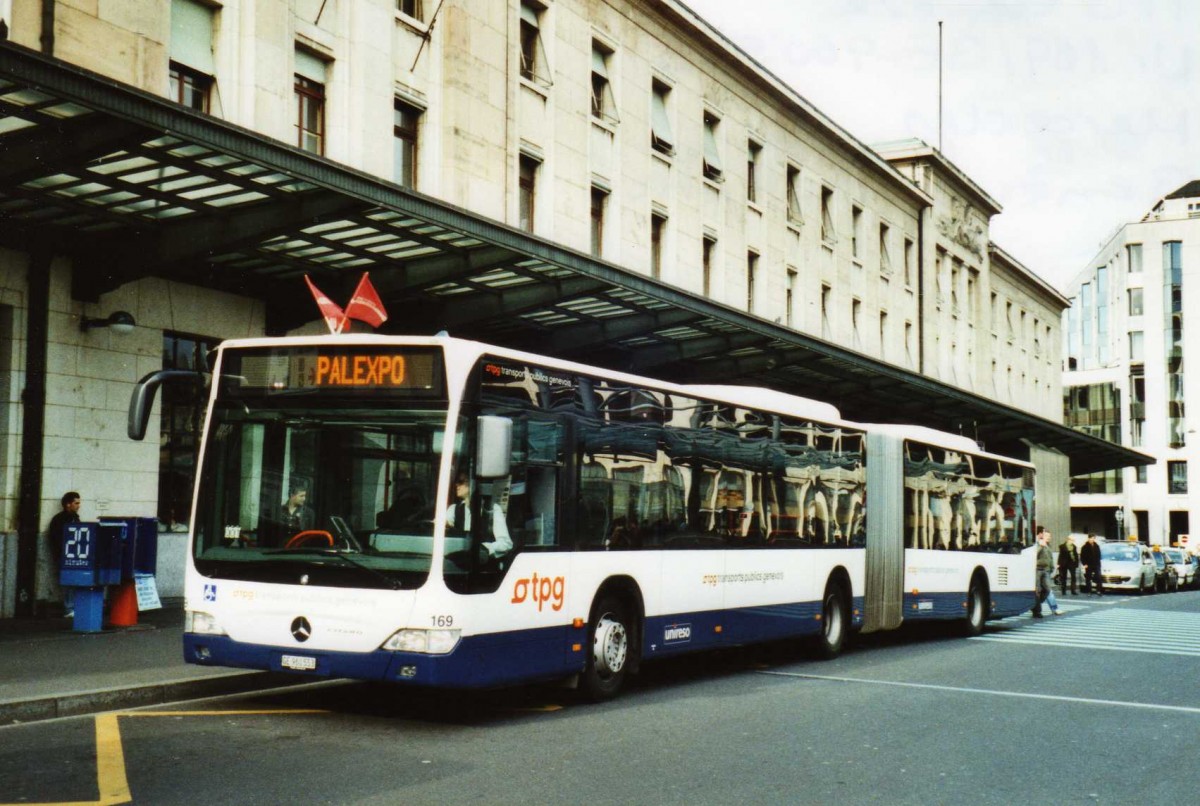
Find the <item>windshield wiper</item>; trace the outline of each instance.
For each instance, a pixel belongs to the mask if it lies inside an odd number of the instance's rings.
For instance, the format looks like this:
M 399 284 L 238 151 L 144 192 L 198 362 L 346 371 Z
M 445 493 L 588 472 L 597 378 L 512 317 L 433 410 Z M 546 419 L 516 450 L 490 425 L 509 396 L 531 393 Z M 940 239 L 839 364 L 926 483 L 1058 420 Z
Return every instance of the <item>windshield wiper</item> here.
M 401 587 L 400 583 L 384 573 L 349 556 L 346 550 L 331 548 L 297 548 L 291 549 L 282 548 L 261 551 L 262 555 L 315 555 L 325 557 L 335 557 L 386 582 L 390 589 L 397 590 Z

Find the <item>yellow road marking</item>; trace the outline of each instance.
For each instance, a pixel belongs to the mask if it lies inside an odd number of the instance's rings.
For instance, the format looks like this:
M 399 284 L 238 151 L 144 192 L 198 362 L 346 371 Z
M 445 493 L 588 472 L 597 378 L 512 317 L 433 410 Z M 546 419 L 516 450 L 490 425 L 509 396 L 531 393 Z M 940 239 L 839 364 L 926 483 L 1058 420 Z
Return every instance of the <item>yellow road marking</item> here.
M 46 803 L 0 803 L 0 806 L 118 806 L 132 801 L 127 775 L 119 724 L 119 717 L 247 716 L 252 715 L 308 715 L 329 712 L 322 709 L 266 709 L 258 710 L 123 712 L 113 712 L 95 716 L 97 772 L 99 799 L 94 801 L 77 801 Z
M 124 755 L 118 720 L 119 713 L 100 714 L 95 718 L 97 749 L 97 774 L 100 804 L 117 804 L 126 803 L 132 800 L 126 775 Z
M 121 712 L 118 716 L 129 717 L 163 717 L 204 716 L 233 716 L 256 715 L 307 715 L 329 713 L 328 709 L 265 709 L 261 710 L 232 710 L 210 711 L 185 711 Z

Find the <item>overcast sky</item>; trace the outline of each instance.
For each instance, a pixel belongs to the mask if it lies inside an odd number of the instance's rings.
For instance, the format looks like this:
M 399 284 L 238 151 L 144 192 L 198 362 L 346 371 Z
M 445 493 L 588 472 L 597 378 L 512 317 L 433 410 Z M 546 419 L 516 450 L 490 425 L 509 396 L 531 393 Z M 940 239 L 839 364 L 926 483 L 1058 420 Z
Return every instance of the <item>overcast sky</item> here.
M 1139 220 L 1158 199 L 1200 175 L 1200 2 L 1193 0 L 1080 0 L 1076 2 L 977 0 L 737 0 L 683 0 L 686 4 L 858 139 L 869 144 L 915 136 L 938 147 L 938 20 L 943 21 L 942 152 L 1003 206 L 1003 212 L 991 220 L 991 239 L 1061 291 L 1123 223 Z

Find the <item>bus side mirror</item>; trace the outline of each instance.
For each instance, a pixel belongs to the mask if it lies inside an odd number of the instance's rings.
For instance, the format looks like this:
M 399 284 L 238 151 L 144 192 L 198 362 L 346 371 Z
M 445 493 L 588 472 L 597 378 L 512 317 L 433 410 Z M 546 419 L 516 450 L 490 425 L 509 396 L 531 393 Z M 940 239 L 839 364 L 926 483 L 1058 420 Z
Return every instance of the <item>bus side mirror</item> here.
M 477 417 L 477 428 L 478 436 L 475 463 L 475 476 L 482 479 L 506 478 L 510 473 L 510 459 L 511 455 L 513 422 L 510 418 L 487 415 Z
M 188 370 L 162 370 L 145 375 L 136 385 L 132 393 L 128 415 L 127 432 L 130 439 L 140 441 L 144 438 L 158 388 L 165 382 L 189 379 L 202 384 L 207 377 L 204 373 Z

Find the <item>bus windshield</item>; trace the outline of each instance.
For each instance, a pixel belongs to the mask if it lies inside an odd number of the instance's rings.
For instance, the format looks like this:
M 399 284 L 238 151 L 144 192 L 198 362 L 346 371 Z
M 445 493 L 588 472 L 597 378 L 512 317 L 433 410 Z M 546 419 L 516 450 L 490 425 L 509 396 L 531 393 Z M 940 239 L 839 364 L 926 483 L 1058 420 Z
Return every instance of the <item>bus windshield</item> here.
M 446 424 L 446 407 L 377 408 L 320 406 L 310 399 L 301 407 L 271 405 L 253 409 L 241 400 L 219 401 L 212 415 L 196 511 L 193 548 L 197 571 L 208 577 L 282 583 L 350 587 L 409 589 L 420 587 L 428 577 L 433 547 L 433 519 L 437 472 Z

